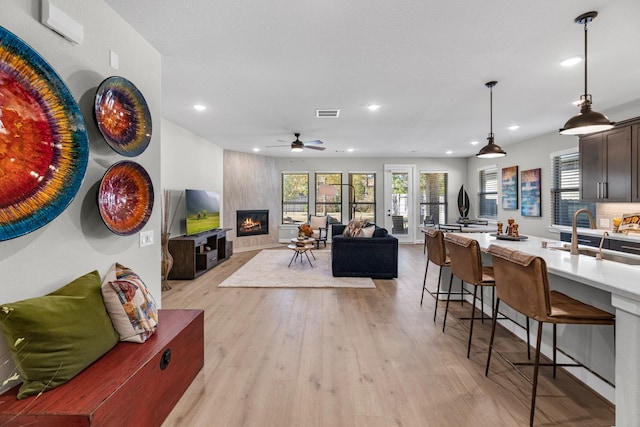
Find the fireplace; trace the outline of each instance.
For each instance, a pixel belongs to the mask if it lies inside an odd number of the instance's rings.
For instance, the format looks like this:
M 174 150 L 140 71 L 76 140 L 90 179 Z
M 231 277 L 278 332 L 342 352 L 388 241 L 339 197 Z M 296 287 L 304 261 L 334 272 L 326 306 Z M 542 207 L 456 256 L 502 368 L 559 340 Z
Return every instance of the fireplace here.
M 250 236 L 256 235 L 269 234 L 269 210 L 237 210 L 237 237 Z

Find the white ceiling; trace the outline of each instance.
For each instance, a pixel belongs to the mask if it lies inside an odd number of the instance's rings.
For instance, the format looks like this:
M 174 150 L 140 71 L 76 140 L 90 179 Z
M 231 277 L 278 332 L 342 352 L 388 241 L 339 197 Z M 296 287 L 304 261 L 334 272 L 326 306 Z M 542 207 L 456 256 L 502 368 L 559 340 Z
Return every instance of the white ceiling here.
M 579 109 L 570 104 L 584 92 L 584 63 L 572 68 L 561 68 L 558 61 L 584 52 L 584 30 L 573 18 L 592 9 L 600 14 L 588 27 L 588 84 L 595 110 L 615 118 L 616 107 L 640 101 L 640 0 L 449 0 L 445 1 L 423 0 L 105 0 L 162 54 L 162 117 L 226 149 L 249 152 L 256 146 L 269 156 L 443 157 L 448 149 L 456 157 L 472 156 L 485 144 L 489 128 L 489 91 L 484 84 L 490 80 L 499 81 L 493 92 L 493 129 L 497 143 L 508 151 L 508 145 L 559 129 Z M 294 140 L 293 132 L 300 132 L 302 141 L 321 139 L 327 150 L 291 154 L 288 148 L 264 148 Z M 315 109 L 340 108 L 339 119 L 315 118 Z M 206 104 L 208 110 L 196 113 L 192 107 L 196 103 Z M 382 106 L 372 114 L 366 107 L 373 102 Z M 521 127 L 514 132 L 506 128 L 514 123 Z

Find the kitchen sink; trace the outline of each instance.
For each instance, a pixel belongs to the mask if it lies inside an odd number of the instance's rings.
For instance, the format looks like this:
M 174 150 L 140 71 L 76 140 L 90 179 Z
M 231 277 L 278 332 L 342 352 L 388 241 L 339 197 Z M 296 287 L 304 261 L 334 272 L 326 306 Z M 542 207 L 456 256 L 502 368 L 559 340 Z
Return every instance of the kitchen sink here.
M 631 265 L 640 265 L 640 258 L 634 258 L 630 257 L 609 252 L 602 252 L 601 256 L 603 260 L 607 260 L 626 264 Z M 580 255 L 584 255 L 589 256 L 595 258 L 599 252 L 597 248 L 579 248 L 578 251 Z M 563 246 L 561 247 L 552 247 L 551 250 L 559 250 L 563 251 L 570 252 L 570 246 Z

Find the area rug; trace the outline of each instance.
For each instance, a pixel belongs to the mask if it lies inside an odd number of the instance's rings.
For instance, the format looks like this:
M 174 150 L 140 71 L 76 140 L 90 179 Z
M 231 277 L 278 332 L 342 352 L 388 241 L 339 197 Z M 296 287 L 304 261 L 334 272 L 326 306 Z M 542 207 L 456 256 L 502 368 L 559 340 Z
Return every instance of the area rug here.
M 313 266 L 311 267 L 305 255 L 302 255 L 303 259 L 299 258 L 288 267 L 289 262 L 294 254 L 292 250 L 274 249 L 276 250 L 263 250 L 219 285 L 219 287 L 287 287 L 310 288 L 376 288 L 371 278 L 343 277 L 332 277 L 329 250 L 313 250 L 314 258 L 309 252 L 309 257 Z

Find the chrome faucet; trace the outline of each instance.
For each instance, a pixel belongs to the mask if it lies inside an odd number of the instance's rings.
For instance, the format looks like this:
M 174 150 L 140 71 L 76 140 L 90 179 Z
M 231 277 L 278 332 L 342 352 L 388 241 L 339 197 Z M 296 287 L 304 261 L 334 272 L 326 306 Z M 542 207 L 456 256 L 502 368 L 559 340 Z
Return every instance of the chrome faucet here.
M 573 255 L 579 255 L 578 246 L 577 223 L 577 218 L 580 213 L 585 213 L 588 215 L 590 223 L 590 229 L 595 229 L 596 228 L 595 224 L 595 220 L 592 213 L 587 209 L 578 209 L 574 214 L 572 224 L 572 229 L 571 248 L 570 253 Z
M 598 251 L 596 255 L 596 260 L 602 260 L 602 248 L 605 238 L 610 235 L 609 234 L 607 231 L 605 231 L 602 236 L 599 246 Z

